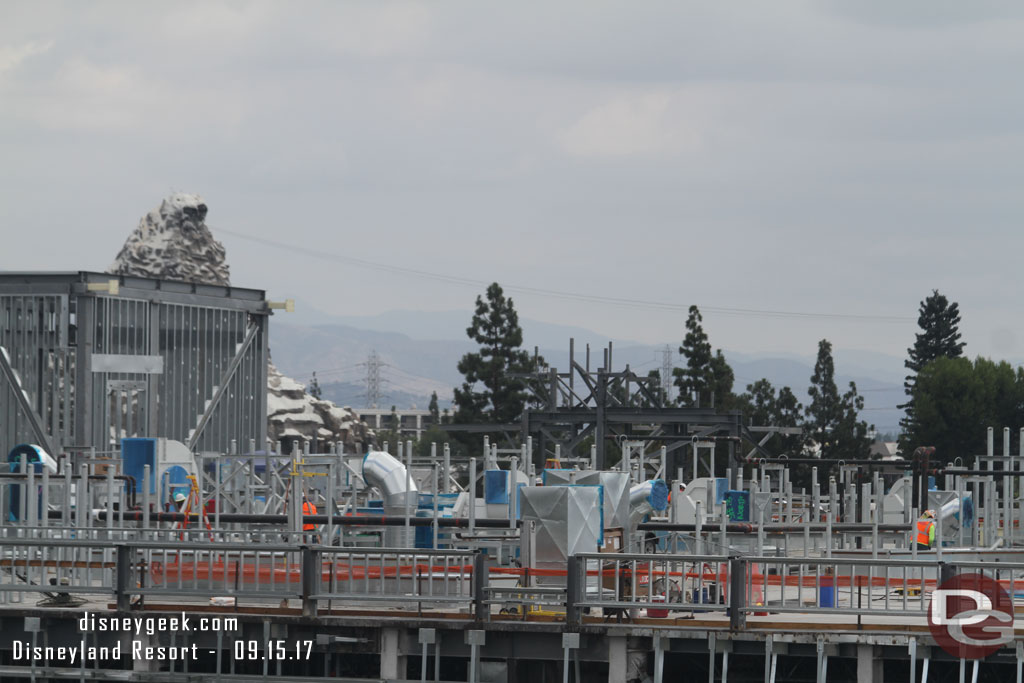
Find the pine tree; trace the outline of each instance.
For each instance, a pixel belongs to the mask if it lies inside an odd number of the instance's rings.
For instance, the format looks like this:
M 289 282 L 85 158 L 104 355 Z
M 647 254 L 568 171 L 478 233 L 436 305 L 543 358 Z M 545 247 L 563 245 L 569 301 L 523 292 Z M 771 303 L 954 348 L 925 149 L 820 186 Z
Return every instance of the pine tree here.
M 532 358 L 529 353 L 521 348 L 523 337 L 512 299 L 506 297 L 497 282 L 487 288 L 486 299 L 477 296 L 475 313 L 466 334 L 481 346 L 479 352 L 465 354 L 458 364 L 458 369 L 465 377 L 462 387 L 454 389 L 455 423 L 475 423 L 488 422 L 506 424 L 519 420 L 528 401 L 527 381 L 523 376 L 533 371 L 544 362 L 540 357 Z
M 440 418 L 438 398 L 436 391 L 432 392 L 432 393 L 428 408 L 430 415 L 430 419 L 432 424 L 436 425 L 440 424 Z
M 831 343 L 824 339 L 819 342 L 818 356 L 808 392 L 811 401 L 805 410 L 805 435 L 819 446 L 822 460 L 831 460 L 865 458 L 870 453 L 869 426 L 858 418 L 859 411 L 863 409 L 863 398 L 859 396 L 854 382 L 850 382 L 848 391 L 841 396 L 835 382 Z M 819 467 L 819 476 L 823 481 L 826 476 L 828 468 Z
M 715 355 L 712 359 L 710 365 L 711 383 L 714 405 L 720 409 L 730 409 L 734 406 L 735 398 L 732 391 L 734 383 L 734 373 L 722 353 L 721 349 L 717 349 Z
M 312 398 L 319 400 L 322 398 L 322 389 L 317 378 L 314 370 L 307 392 Z
M 908 349 L 908 357 L 904 366 L 913 372 L 905 378 L 905 391 L 909 401 L 897 407 L 905 410 L 906 414 L 900 423 L 906 435 L 914 430 L 914 409 L 915 403 L 914 392 L 918 373 L 930 362 L 940 357 L 959 358 L 966 343 L 959 341 L 961 336 L 958 328 L 961 320 L 957 302 L 949 303 L 946 297 L 935 289 L 930 296 L 920 303 L 918 325 L 923 332 L 916 335 L 914 347 Z
M 800 427 L 802 420 L 802 406 L 788 386 L 783 387 L 777 392 L 768 379 L 763 378 L 747 386 L 747 392 L 737 397 L 736 404 L 743 411 L 749 425 L 787 427 Z M 798 451 L 801 445 L 800 437 L 792 435 L 773 435 L 765 445 L 770 450 L 781 453 L 794 454 Z
M 712 401 L 717 408 L 730 407 L 734 398 L 732 391 L 735 376 L 720 349 L 713 355 L 712 347 L 702 326 L 702 317 L 697 306 L 690 306 L 686 326 L 687 332 L 678 352 L 686 358 L 686 368 L 673 368 L 674 384 L 679 390 L 679 403 L 684 406 L 697 405 L 703 407 L 712 407 Z

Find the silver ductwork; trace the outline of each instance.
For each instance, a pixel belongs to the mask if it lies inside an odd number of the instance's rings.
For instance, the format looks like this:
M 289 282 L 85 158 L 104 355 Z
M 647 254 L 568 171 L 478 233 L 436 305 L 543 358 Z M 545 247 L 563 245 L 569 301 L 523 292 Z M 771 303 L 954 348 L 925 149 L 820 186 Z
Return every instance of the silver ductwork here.
M 418 507 L 419 493 L 415 482 L 404 464 L 392 455 L 381 451 L 370 451 L 363 459 L 362 476 L 367 486 L 375 488 L 382 494 L 384 514 L 388 516 L 404 516 L 408 507 L 409 515 L 414 516 Z M 384 534 L 384 546 L 389 547 L 397 547 L 406 548 L 415 546 L 414 528 L 394 527 L 387 527 Z
M 666 509 L 668 504 L 668 488 L 664 481 L 659 479 L 654 479 L 630 487 L 629 497 L 630 511 L 630 526 L 631 530 L 635 529 L 643 517 L 655 511 L 662 511 Z

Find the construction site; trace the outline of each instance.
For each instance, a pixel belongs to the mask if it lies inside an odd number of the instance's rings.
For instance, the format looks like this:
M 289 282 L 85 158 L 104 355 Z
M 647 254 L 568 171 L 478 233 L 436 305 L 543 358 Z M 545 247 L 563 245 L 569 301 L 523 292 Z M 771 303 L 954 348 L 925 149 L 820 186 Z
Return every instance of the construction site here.
M 986 452 L 951 458 L 921 446 L 910 457 L 830 463 L 775 455 L 762 446 L 780 427 L 746 425 L 740 413 L 662 406 L 644 378 L 614 366 L 613 348 L 570 350 L 570 367 L 536 377 L 546 402 L 513 425 L 476 425 L 480 457 L 456 458 L 445 443 L 435 443 L 426 458 L 407 441 L 347 452 L 344 444 L 267 439 L 267 330 L 273 306 L 260 290 L 81 272 L 0 274 L 0 441 L 9 465 L 0 476 L 0 678 L 6 680 L 255 681 L 371 680 L 376 681 L 882 681 L 1021 680 L 1024 648 L 1016 603 L 1024 598 L 1020 496 L 1024 453 L 1012 453 L 1010 426 L 989 427 Z M 937 587 L 960 580 L 961 591 L 941 603 L 967 596 L 963 577 L 987 584 L 970 617 L 946 625 L 932 613 Z M 792 484 L 797 467 L 810 469 L 810 490 Z

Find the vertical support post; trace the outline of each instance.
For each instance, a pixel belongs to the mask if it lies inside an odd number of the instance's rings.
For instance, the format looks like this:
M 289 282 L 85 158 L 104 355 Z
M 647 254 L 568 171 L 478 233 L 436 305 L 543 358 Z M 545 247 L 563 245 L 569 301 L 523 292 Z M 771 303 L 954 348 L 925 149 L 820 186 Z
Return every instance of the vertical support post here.
M 581 585 L 585 578 L 581 582 L 580 559 L 575 555 L 568 556 L 567 567 L 566 602 L 566 627 L 572 629 L 578 628 L 580 621 L 580 612 L 577 606 L 579 599 L 582 594 Z
M 468 488 L 469 512 L 469 531 L 470 535 L 475 534 L 476 504 L 476 475 L 477 467 L 476 458 L 472 457 L 470 460 Z
M 709 657 L 708 668 L 708 683 L 714 683 L 715 664 L 716 642 L 716 633 L 710 632 L 708 638 Z
M 773 635 L 767 634 L 765 641 L 765 657 L 763 682 L 768 683 L 771 679 L 771 665 L 774 646 Z
M 655 633 L 653 637 L 654 645 L 654 683 L 663 683 L 664 667 L 664 647 L 663 638 L 660 633 Z
M 437 659 L 437 631 L 433 628 L 419 628 L 418 639 L 422 646 L 421 671 L 421 683 L 425 683 L 428 679 L 427 669 L 428 653 L 428 646 L 432 644 L 435 645 L 435 662 Z M 436 673 L 434 679 L 437 680 Z
M 115 569 L 115 592 L 117 611 L 128 611 L 130 608 L 130 593 L 127 591 L 131 581 L 131 547 L 123 543 L 115 545 L 116 550 Z
M 609 636 L 608 640 L 609 644 L 608 649 L 608 683 L 621 683 L 626 680 L 627 672 L 627 660 L 628 656 L 626 636 Z
M 303 617 L 315 617 L 317 613 L 317 601 L 314 596 L 319 592 L 320 570 L 319 551 L 309 546 L 302 545 L 300 549 L 301 555 L 301 600 Z
M 569 663 L 570 655 L 570 651 L 578 649 L 580 645 L 580 633 L 563 633 L 562 641 L 563 653 L 563 683 L 569 683 L 569 677 L 570 668 Z M 577 683 L 579 682 L 577 675 Z
M 883 674 L 882 667 L 883 661 L 875 656 L 874 645 L 861 644 L 857 646 L 857 666 L 856 677 L 857 683 L 883 683 Z
M 915 637 L 911 637 L 909 640 L 908 645 L 910 661 L 910 670 L 909 683 L 916 683 L 917 657 L 917 641 Z
M 447 494 L 451 492 L 450 483 L 451 485 L 451 472 L 450 449 L 450 445 L 446 442 L 443 446 L 443 466 L 444 470 L 443 475 L 443 492 Z
M 150 490 L 151 472 L 151 466 L 147 463 L 143 468 L 142 497 L 143 510 L 142 513 L 142 526 L 143 530 L 140 536 L 144 541 L 149 535 L 151 504 L 151 494 Z
M 703 533 L 703 516 L 702 505 L 700 501 L 695 501 L 695 554 L 699 555 L 704 554 Z M 677 495 L 681 495 L 681 489 L 677 489 Z
M 508 497 L 509 519 L 509 528 L 514 529 L 516 525 L 518 492 L 517 477 L 519 460 L 516 456 L 512 456 L 511 461 L 511 466 L 509 472 Z
M 406 671 L 399 671 L 401 658 L 399 651 L 399 645 L 400 633 L 398 629 L 392 628 L 381 629 L 380 674 L 381 678 L 386 680 L 399 679 L 406 679 Z
M 825 673 L 826 661 L 824 638 L 819 636 L 816 644 L 817 654 L 816 677 L 816 683 L 826 683 Z
M 830 477 L 829 484 L 829 503 L 826 520 L 826 558 L 832 558 L 833 534 L 833 529 L 832 525 L 835 514 L 837 497 L 836 494 L 836 485 L 834 477 Z
M 721 548 L 718 554 L 724 554 L 728 553 L 728 545 L 727 524 L 728 520 L 727 507 L 725 501 L 719 505 L 719 510 L 721 522 Z
M 433 541 L 432 545 L 434 550 L 438 550 L 439 544 L 438 499 L 440 494 L 439 491 L 439 479 L 438 464 L 435 459 L 432 464 L 433 476 L 433 485 L 432 492 L 433 512 L 432 535 Z M 436 444 L 432 444 L 432 448 L 436 451 Z
M 39 513 L 40 518 L 38 521 L 39 526 L 45 528 L 49 526 L 48 522 L 49 514 L 49 489 L 50 485 L 49 472 L 49 468 L 45 466 L 42 469 L 42 478 L 41 501 Z M 125 508 L 122 506 L 122 510 Z
M 745 627 L 745 603 L 747 564 L 741 556 L 734 556 L 729 558 L 729 604 L 730 630 L 734 632 L 741 630 Z
M 477 551 L 473 557 L 473 572 L 472 595 L 474 615 L 476 621 L 479 622 L 489 618 L 489 609 L 485 603 L 487 580 L 487 571 L 486 556 L 482 551 Z
M 479 660 L 479 648 L 485 644 L 486 638 L 486 631 L 482 630 L 467 630 L 465 637 L 466 644 L 470 645 L 471 651 L 470 666 L 468 683 L 479 683 L 479 668 L 478 664 Z
M 436 637 L 436 641 L 434 647 L 434 681 L 440 681 L 441 652 L 441 635 L 439 632 Z
M 335 487 L 338 470 L 337 463 L 343 462 L 342 457 L 335 460 L 333 458 L 328 467 L 327 495 L 326 504 L 327 521 L 326 526 L 326 540 L 321 542 L 326 545 L 332 545 L 334 538 L 334 517 L 336 509 L 336 502 Z
M 411 484 L 412 480 L 411 468 L 412 464 L 412 446 L 411 441 L 407 441 L 405 451 L 406 480 L 405 495 L 405 504 L 404 508 L 405 516 L 405 531 L 404 538 L 408 548 L 415 548 L 415 540 L 411 528 L 411 504 L 414 497 L 409 494 L 412 488 Z M 399 439 L 399 460 L 401 460 L 402 444 Z M 418 493 L 416 497 L 416 503 L 418 508 Z

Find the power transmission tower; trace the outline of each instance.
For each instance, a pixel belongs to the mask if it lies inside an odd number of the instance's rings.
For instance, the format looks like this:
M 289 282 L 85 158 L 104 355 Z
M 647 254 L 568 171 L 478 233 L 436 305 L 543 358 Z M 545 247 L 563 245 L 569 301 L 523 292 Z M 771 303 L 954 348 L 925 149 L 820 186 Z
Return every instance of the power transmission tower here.
M 672 360 L 672 350 L 671 346 L 666 344 L 662 351 L 661 386 L 666 402 L 671 402 L 672 382 L 673 379 L 672 374 L 673 369 Z
M 367 374 L 366 375 L 366 396 L 368 407 L 377 408 L 381 398 L 381 384 L 380 369 L 383 365 L 376 351 L 372 349 L 366 363 Z

